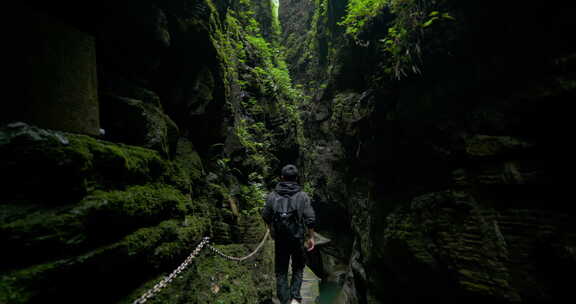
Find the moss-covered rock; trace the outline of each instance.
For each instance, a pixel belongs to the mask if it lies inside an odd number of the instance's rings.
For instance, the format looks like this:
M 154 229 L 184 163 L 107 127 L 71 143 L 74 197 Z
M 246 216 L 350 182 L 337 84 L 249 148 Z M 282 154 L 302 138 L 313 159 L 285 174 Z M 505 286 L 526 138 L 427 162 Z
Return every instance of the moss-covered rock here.
M 71 256 L 31 266 L 23 269 L 5 272 L 0 278 L 2 289 L 0 293 L 0 300 L 12 303 L 37 303 L 44 302 L 49 299 L 58 299 L 65 303 L 76 301 L 93 291 L 93 287 L 84 280 L 78 280 L 88 274 L 91 282 L 98 282 L 99 287 L 105 289 L 106 293 L 93 293 L 85 301 L 90 304 L 100 301 L 115 302 L 125 296 L 124 292 L 143 280 L 157 269 L 163 270 L 180 262 L 192 249 L 196 242 L 209 231 L 209 220 L 190 216 L 183 220 L 169 220 L 162 222 L 155 226 L 142 228 L 130 234 L 117 242 Z
M 2 263 L 1 268 L 11 268 L 26 265 L 60 256 L 63 252 L 69 255 L 78 253 L 114 240 L 140 227 L 152 225 L 166 219 L 175 218 L 185 219 L 186 214 L 191 214 L 193 202 L 177 190 L 166 185 L 132 186 L 123 191 L 95 191 L 76 204 L 44 209 L 42 208 L 26 214 L 13 214 L 3 221 L 0 227 L 0 233 L 6 241 L 7 249 L 2 252 L 3 260 L 10 261 L 6 264 Z M 43 251 L 42 255 L 36 254 Z
M 139 100 L 116 96 L 106 95 L 101 97 L 102 121 L 102 126 L 105 130 L 107 140 L 134 145 L 156 150 L 166 156 L 175 154 L 178 137 L 178 128 L 174 122 L 157 107 Z
M 539 21 L 532 25 L 518 25 L 518 7 L 511 5 L 486 6 L 479 2 L 439 1 L 422 5 L 422 1 L 317 1 L 285 0 L 283 21 L 290 69 L 305 86 L 317 93 L 304 120 L 308 146 L 301 150 L 302 169 L 308 183 L 314 186 L 314 204 L 318 213 L 318 230 L 332 239 L 331 243 L 318 249 L 322 258 L 313 267 L 323 279 L 336 272 L 331 265 L 349 265 L 340 279 L 330 280 L 348 296 L 339 299 L 347 303 L 382 303 L 416 297 L 439 297 L 450 302 L 463 297 L 502 301 L 560 299 L 571 289 L 544 270 L 549 267 L 567 274 L 576 264 L 563 258 L 565 251 L 551 248 L 572 248 L 574 225 L 567 225 L 560 217 L 575 218 L 559 199 L 563 180 L 555 171 L 569 160 L 557 152 L 567 134 L 569 119 L 557 105 L 572 102 L 575 91 L 568 80 L 573 78 L 575 44 L 564 39 L 566 24 L 574 25 L 569 12 L 546 5 L 529 5 L 521 8 L 522 17 Z M 343 21 L 355 38 L 342 41 Z M 547 37 L 531 48 L 535 32 Z
M 77 16 L 63 16 L 72 24 L 85 26 L 99 35 L 97 43 L 103 134 L 99 139 L 17 124 L 1 127 L 0 138 L 1 174 L 9 191 L 0 200 L 0 233 L 10 248 L 1 254 L 7 262 L 1 265 L 0 302 L 35 303 L 50 301 L 100 303 L 130 302 L 179 265 L 203 236 L 211 236 L 215 244 L 229 255 L 246 255 L 264 234 L 264 226 L 259 216 L 266 184 L 272 180 L 279 162 L 274 153 L 284 153 L 282 159 L 294 159 L 303 135 L 296 100 L 302 96 L 291 87 L 291 80 L 277 44 L 266 40 L 266 34 L 277 35 L 278 24 L 272 13 L 272 2 L 252 1 L 186 0 L 182 1 L 132 1 L 114 4 L 86 3 L 92 12 L 110 12 L 108 18 L 84 19 L 79 11 Z M 194 261 L 186 273 L 151 301 L 161 303 L 261 303 L 273 295 L 272 247 L 268 243 L 261 254 L 246 263 L 229 262 L 220 257 L 203 254 Z M 270 21 L 264 30 L 257 20 Z M 266 11 L 266 16 L 255 15 L 255 10 Z M 50 9 L 60 16 L 59 5 Z M 130 25 L 115 31 L 124 21 Z
M 167 169 L 167 162 L 161 158 L 157 152 L 143 148 L 118 144 L 114 144 L 86 136 L 41 129 L 21 123 L 14 123 L 0 128 L 0 154 L 5 161 L 1 164 L 2 180 L 7 190 L 2 200 L 42 198 L 45 202 L 58 203 L 65 203 L 70 199 L 78 199 L 94 188 L 117 188 L 130 183 L 144 183 L 159 178 Z
M 179 138 L 177 146 L 177 152 L 174 158 L 171 168 L 167 173 L 165 178 L 172 184 L 176 185 L 180 190 L 186 193 L 189 193 L 194 191 L 191 186 L 193 183 L 198 184 L 205 173 L 202 160 L 191 141 L 185 138 Z
M 477 135 L 466 138 L 466 152 L 472 157 L 486 157 L 505 156 L 505 155 L 529 148 L 533 145 L 525 140 L 508 136 L 499 136 Z
M 186 270 L 164 290 L 151 299 L 150 303 L 172 303 L 176 302 L 225 304 L 240 303 L 250 304 L 255 303 L 262 303 L 274 293 L 273 268 L 273 243 L 269 240 L 258 254 L 246 261 L 240 263 L 224 259 L 211 253 L 202 254 L 194 260 L 190 267 Z M 255 245 L 244 245 L 232 244 L 223 246 L 215 246 L 220 250 L 229 255 L 238 257 L 248 255 Z M 120 303 L 127 303 L 135 297 L 139 296 L 142 292 L 150 288 L 163 277 L 160 276 L 142 285 L 132 296 Z

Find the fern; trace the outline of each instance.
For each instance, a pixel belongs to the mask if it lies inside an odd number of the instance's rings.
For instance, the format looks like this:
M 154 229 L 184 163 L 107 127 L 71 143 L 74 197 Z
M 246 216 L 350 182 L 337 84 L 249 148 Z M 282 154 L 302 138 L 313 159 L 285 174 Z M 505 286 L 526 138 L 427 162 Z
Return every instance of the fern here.
M 385 74 L 391 75 L 398 79 L 406 76 L 410 73 L 420 74 L 420 68 L 422 51 L 421 47 L 424 31 L 441 21 L 456 20 L 448 12 L 441 12 L 437 9 L 439 1 L 409 0 L 350 0 L 347 7 L 347 14 L 338 24 L 345 27 L 345 33 L 361 46 L 369 46 L 371 41 L 362 41 L 359 36 L 363 31 L 367 30 L 375 18 L 386 11 L 395 15 L 394 19 L 389 25 L 388 30 L 384 36 L 377 38 L 381 49 L 386 55 L 386 62 L 383 67 Z

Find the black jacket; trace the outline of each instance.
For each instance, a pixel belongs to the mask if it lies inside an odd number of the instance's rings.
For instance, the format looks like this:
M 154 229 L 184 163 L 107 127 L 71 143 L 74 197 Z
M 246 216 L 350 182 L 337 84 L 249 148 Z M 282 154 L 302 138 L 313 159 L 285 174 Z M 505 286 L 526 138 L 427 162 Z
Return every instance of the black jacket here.
M 302 191 L 300 186 L 295 182 L 291 182 L 282 182 L 278 183 L 275 190 L 268 194 L 264 208 L 262 212 L 262 217 L 266 223 L 270 225 L 271 223 L 274 212 L 274 204 L 276 195 L 287 195 L 291 197 L 293 203 L 296 207 L 303 220 L 305 225 L 309 228 L 314 228 L 315 222 L 315 213 L 311 205 L 310 199 L 307 193 Z

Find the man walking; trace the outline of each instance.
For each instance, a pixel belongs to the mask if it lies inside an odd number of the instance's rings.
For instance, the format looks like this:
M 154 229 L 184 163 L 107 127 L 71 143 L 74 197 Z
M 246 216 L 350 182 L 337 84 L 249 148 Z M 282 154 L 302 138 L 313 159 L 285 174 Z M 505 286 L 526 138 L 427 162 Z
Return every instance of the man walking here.
M 286 165 L 281 172 L 282 181 L 277 184 L 275 190 L 269 193 L 262 214 L 264 220 L 270 229 L 272 236 L 275 240 L 275 268 L 278 298 L 282 304 L 294 304 L 301 303 L 302 299 L 300 292 L 305 264 L 305 250 L 312 251 L 315 245 L 314 234 L 315 214 L 310 202 L 309 196 L 301 188 L 297 181 L 298 177 L 298 169 L 293 165 Z M 292 259 L 292 275 L 290 287 L 287 280 L 289 259 Z

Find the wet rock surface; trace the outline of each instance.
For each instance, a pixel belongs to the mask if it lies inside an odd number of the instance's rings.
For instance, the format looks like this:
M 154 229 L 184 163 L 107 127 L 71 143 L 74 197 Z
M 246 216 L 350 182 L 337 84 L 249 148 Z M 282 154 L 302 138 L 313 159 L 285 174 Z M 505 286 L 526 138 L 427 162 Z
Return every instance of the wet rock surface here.
M 279 9 L 284 31 L 280 36 L 275 29 L 269 3 L 259 2 L 254 8 L 248 1 L 169 0 L 169 1 L 88 1 L 69 5 L 61 2 L 18 4 L 11 17 L 21 18 L 17 24 L 39 30 L 38 22 L 21 24 L 39 12 L 61 21 L 75 41 L 61 40 L 58 48 L 36 48 L 34 35 L 22 34 L 13 44 L 22 63 L 39 62 L 29 50 L 59 50 L 60 55 L 80 49 L 82 56 L 46 56 L 47 65 L 30 64 L 15 91 L 28 91 L 25 74 L 40 78 L 40 85 L 32 86 L 33 108 L 40 118 L 51 118 L 50 125 L 25 118 L 29 96 L 10 103 L 0 114 L 0 234 L 9 248 L 1 252 L 0 303 L 39 303 L 53 300 L 61 303 L 129 303 L 181 263 L 202 236 L 209 234 L 222 250 L 232 255 L 245 255 L 265 230 L 257 214 L 263 193 L 276 182 L 276 167 L 288 162 L 299 164 L 303 185 L 313 198 L 319 232 L 331 240 L 310 254 L 309 267 L 319 279 L 319 303 L 383 303 L 432 297 L 447 302 L 470 300 L 502 302 L 556 300 L 571 295 L 570 275 L 575 271 L 576 223 L 566 179 L 558 173 L 567 169 L 571 157 L 566 153 L 570 127 L 569 105 L 575 98 L 576 47 L 569 31 L 574 27 L 573 9 L 544 3 L 486 5 L 481 1 L 443 1 L 441 8 L 453 16 L 453 23 L 435 23 L 417 46 L 424 50 L 418 67 L 422 72 L 399 80 L 386 74 L 387 63 L 378 42 L 387 33 L 393 15 L 387 13 L 364 29 L 355 42 L 344 37 L 338 22 L 345 15 L 346 1 L 285 0 Z M 206 254 L 152 303 L 269 303 L 273 294 L 272 253 L 269 245 L 252 263 L 240 264 Z M 80 107 L 45 107 L 42 97 L 64 96 Z M 283 41 L 291 75 L 287 74 L 272 41 Z M 99 132 L 92 101 L 98 100 L 103 132 Z M 290 89 L 290 76 L 312 100 Z M 73 121 L 74 129 L 58 124 Z M 311 299 L 315 290 L 303 290 Z
M 499 12 L 489 27 L 485 27 L 475 4 L 454 6 L 460 29 L 467 31 L 450 55 L 425 57 L 423 74 L 398 81 L 371 82 L 369 77 L 380 72 L 362 64 L 376 60 L 369 48 L 356 45 L 341 46 L 329 51 L 328 64 L 332 69 L 326 86 L 319 91 L 305 118 L 307 135 L 311 142 L 304 150 L 302 160 L 307 180 L 314 185 L 314 206 L 319 212 L 318 230 L 332 239 L 331 243 L 319 249 L 320 255 L 310 266 L 323 281 L 326 295 L 336 295 L 325 303 L 381 303 L 426 297 L 433 297 L 451 302 L 460 299 L 478 299 L 509 302 L 559 299 L 569 293 L 566 283 L 559 280 L 561 275 L 567 275 L 576 265 L 566 259 L 574 243 L 575 226 L 571 224 L 575 216 L 563 199 L 565 183 L 558 170 L 568 158 L 560 152 L 562 138 L 567 136 L 568 121 L 560 104 L 574 99 L 574 87 L 559 79 L 574 79 L 571 60 L 576 49 L 575 43 L 549 37 L 547 46 L 529 51 L 524 47 L 531 41 L 522 27 L 511 26 L 514 7 L 504 6 L 492 7 Z M 550 13 L 533 32 L 559 31 L 569 20 L 563 17 L 555 20 Z M 535 5 L 522 9 L 524 17 L 540 15 L 538 11 L 552 13 L 556 9 Z M 316 28 L 316 32 L 301 35 L 315 36 L 320 41 L 334 35 Z M 364 32 L 366 39 L 383 35 L 379 26 Z M 549 267 L 560 271 L 556 279 L 549 275 Z M 292 69 L 299 69 L 298 57 L 292 64 Z M 349 78 L 365 79 L 364 84 Z M 551 253 L 545 259 L 541 252 Z
M 130 303 L 177 267 L 204 236 L 210 236 L 219 249 L 232 256 L 245 256 L 263 236 L 265 229 L 258 213 L 267 185 L 274 182 L 278 160 L 273 153 L 287 148 L 298 151 L 294 139 L 295 112 L 287 108 L 293 97 L 288 92 L 287 72 L 272 55 L 272 46 L 260 34 L 275 35 L 269 25 L 258 24 L 253 13 L 256 9 L 264 14 L 260 20 L 272 20 L 271 5 L 202 0 L 153 1 L 90 1 L 79 4 L 29 2 L 18 4 L 13 15 L 18 24 L 37 13 L 48 15 L 90 42 L 86 47 L 97 60 L 74 61 L 72 57 L 47 57 L 46 65 L 33 65 L 25 74 L 34 75 L 42 85 L 58 81 L 52 89 L 72 92 L 76 83 L 93 76 L 90 90 L 100 114 L 100 126 L 89 125 L 93 117 L 77 110 L 72 116 L 80 127 L 90 127 L 91 132 L 63 128 L 56 124 L 39 126 L 22 114 L 22 107 L 0 114 L 0 177 L 3 193 L 0 197 L 0 232 L 9 248 L 1 253 L 0 303 L 39 303 L 53 300 L 62 303 Z M 251 260 L 241 264 L 204 252 L 164 291 L 148 302 L 154 303 L 259 303 L 270 299 L 273 292 L 272 252 L 269 245 Z M 15 44 L 18 63 L 34 62 L 32 45 L 41 42 L 27 30 L 43 30 L 32 21 Z M 83 74 L 76 79 L 49 79 L 51 64 L 70 75 Z M 38 113 L 56 121 L 67 118 L 37 107 Z M 46 86 L 35 86 L 29 91 L 39 96 L 49 96 Z M 51 48 L 52 42 L 46 42 L 46 48 L 66 55 L 66 47 Z M 75 63 L 87 64 L 90 73 Z

